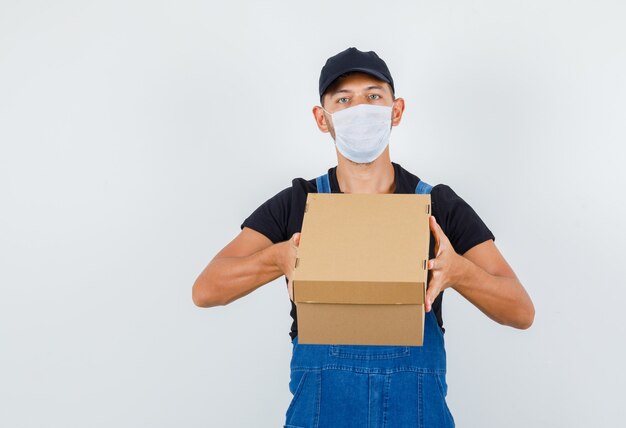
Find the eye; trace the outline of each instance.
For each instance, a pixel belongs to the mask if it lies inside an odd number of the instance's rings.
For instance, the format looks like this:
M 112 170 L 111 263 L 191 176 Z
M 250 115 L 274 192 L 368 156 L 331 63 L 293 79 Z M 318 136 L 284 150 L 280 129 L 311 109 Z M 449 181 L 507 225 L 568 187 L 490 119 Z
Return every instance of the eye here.
M 347 103 L 349 99 L 346 97 L 342 97 L 337 100 L 338 103 L 343 104 Z
M 370 94 L 369 97 L 370 100 L 377 100 L 381 98 L 382 97 L 378 94 Z

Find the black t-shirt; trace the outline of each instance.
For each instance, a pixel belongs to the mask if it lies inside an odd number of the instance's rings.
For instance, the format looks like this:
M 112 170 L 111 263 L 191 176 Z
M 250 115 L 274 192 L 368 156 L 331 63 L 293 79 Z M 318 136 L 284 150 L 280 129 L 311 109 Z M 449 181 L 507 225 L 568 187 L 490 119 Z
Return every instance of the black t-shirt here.
M 241 228 L 248 227 L 261 233 L 275 243 L 289 240 L 293 234 L 301 231 L 307 193 L 317 192 L 316 179 L 306 180 L 302 178 L 292 179 L 292 186 L 285 188 L 262 204 L 242 223 Z M 431 194 L 432 213 L 458 254 L 463 254 L 474 246 L 490 239 L 495 239 L 492 233 L 472 208 L 447 185 L 440 184 L 433 187 Z M 413 194 L 420 179 L 396 163 L 392 162 L 395 175 L 395 194 Z M 439 324 L 443 331 L 443 323 L 441 311 L 443 292 L 433 301 L 433 309 Z M 335 166 L 328 170 L 331 193 L 341 193 L 337 182 Z M 291 315 L 293 319 L 290 335 L 292 341 L 297 335 L 297 306 L 291 301 Z M 431 234 L 430 258 L 434 258 L 434 239 Z

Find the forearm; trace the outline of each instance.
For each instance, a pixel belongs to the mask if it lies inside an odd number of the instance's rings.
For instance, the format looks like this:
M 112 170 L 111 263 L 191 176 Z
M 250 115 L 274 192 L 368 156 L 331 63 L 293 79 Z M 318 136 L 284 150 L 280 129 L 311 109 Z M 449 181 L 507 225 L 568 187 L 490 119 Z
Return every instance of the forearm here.
M 222 257 L 212 260 L 197 279 L 192 288 L 192 297 L 195 304 L 201 307 L 209 307 L 227 304 L 250 293 L 259 287 L 277 278 L 283 274 L 276 262 L 276 244 L 248 256 L 242 257 Z
M 460 276 L 452 287 L 489 317 L 498 323 L 522 329 L 529 328 L 534 319 L 534 306 L 524 288 L 516 277 L 500 276 L 491 274 L 464 257 L 458 256 L 464 261 Z

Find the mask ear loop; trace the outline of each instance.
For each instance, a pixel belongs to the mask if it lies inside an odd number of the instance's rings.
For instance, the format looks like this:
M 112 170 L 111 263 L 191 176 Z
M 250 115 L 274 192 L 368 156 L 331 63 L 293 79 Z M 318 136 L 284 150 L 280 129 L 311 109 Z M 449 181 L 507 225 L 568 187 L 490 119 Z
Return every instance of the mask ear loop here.
M 328 111 L 322 106 L 320 106 L 324 112 L 325 112 L 332 117 L 332 113 Z

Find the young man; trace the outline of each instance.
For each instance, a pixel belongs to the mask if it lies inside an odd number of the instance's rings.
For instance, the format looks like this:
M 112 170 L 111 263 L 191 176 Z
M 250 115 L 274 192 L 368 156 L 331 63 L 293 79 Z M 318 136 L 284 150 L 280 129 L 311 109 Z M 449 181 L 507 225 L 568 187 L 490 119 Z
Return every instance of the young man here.
M 393 80 L 385 62 L 374 53 L 350 48 L 328 59 L 321 72 L 319 88 L 321 106 L 313 107 L 313 114 L 320 131 L 331 134 L 335 142 L 338 163 L 324 176 L 309 180 L 297 178 L 287 187 L 261 205 L 243 222 L 240 234 L 217 254 L 195 281 L 192 292 L 194 304 L 203 307 L 228 304 L 284 274 L 290 298 L 292 294 L 292 279 L 307 193 L 311 192 L 354 193 L 416 193 L 416 188 L 429 193 L 432 197 L 430 273 L 427 291 L 424 342 L 423 347 L 298 345 L 296 307 L 292 299 L 291 314 L 293 321 L 290 335 L 293 343 L 290 389 L 294 396 L 286 415 L 286 427 L 370 427 L 455 426 L 446 404 L 445 357 L 441 311 L 443 291 L 452 287 L 494 321 L 525 330 L 533 323 L 534 307 L 522 285 L 495 245 L 493 235 L 472 208 L 449 187 L 441 184 L 431 187 L 390 159 L 388 142 L 392 126 L 400 124 L 404 108 L 404 99 L 395 97 Z

